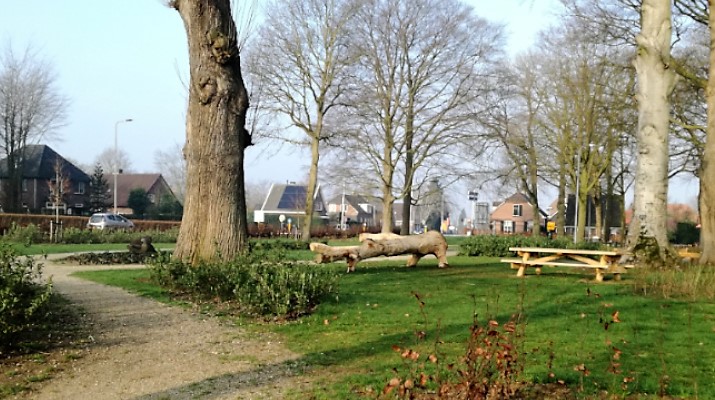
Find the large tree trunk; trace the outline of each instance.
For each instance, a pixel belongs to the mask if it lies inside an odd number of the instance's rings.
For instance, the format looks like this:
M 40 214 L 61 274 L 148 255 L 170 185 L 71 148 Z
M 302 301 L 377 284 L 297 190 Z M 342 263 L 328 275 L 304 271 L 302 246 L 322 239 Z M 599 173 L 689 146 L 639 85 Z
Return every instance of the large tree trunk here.
M 702 161 L 700 179 L 699 212 L 701 223 L 701 235 L 700 244 L 701 252 L 700 263 L 707 264 L 715 264 L 715 12 L 712 12 L 714 0 L 709 0 L 709 20 L 710 38 L 709 77 L 706 94 L 707 98 L 707 136 Z
M 242 78 L 235 26 L 230 9 L 230 0 L 175 0 L 170 3 L 180 14 L 185 26 L 188 42 L 190 69 L 189 98 L 186 127 L 186 143 L 184 149 L 187 171 L 186 196 L 182 221 L 174 257 L 194 265 L 203 260 L 229 260 L 247 250 L 248 246 L 243 164 L 245 148 L 251 144 L 250 134 L 245 130 L 245 117 L 248 106 L 248 97 Z
M 644 0 L 642 5 L 641 32 L 636 39 L 638 47 L 637 56 L 634 62 L 638 80 L 638 90 L 637 97 L 639 108 L 638 131 L 637 130 L 638 152 L 635 186 L 634 211 L 628 234 L 628 246 L 631 250 L 638 244 L 641 234 L 650 241 L 655 241 L 659 246 L 661 259 L 665 257 L 665 250 L 668 246 L 666 223 L 669 143 L 668 137 L 670 108 L 668 98 L 674 86 L 675 72 L 669 67 L 670 59 L 671 31 L 671 2 L 667 0 Z

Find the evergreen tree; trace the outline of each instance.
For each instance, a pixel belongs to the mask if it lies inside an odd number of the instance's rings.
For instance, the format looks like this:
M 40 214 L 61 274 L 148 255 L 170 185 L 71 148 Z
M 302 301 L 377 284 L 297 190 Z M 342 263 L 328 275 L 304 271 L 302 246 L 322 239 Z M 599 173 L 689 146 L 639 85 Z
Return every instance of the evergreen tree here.
M 132 209 L 134 216 L 141 218 L 145 216 L 147 210 L 151 204 L 147 193 L 144 189 L 140 188 L 136 188 L 131 190 L 129 196 L 127 205 Z
M 105 210 L 109 196 L 108 194 L 109 186 L 107 181 L 104 177 L 104 172 L 100 164 L 96 164 L 90 181 L 90 191 L 89 195 L 90 201 L 90 210 L 92 213 L 101 212 Z

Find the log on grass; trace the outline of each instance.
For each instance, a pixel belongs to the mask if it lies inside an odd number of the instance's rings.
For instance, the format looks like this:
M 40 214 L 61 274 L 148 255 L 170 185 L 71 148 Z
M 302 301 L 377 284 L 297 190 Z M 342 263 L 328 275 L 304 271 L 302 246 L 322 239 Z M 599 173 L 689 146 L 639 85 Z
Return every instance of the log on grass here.
M 360 246 L 345 246 L 339 247 L 328 246 L 321 243 L 311 243 L 310 247 L 311 251 L 318 253 L 316 259 L 320 261 L 344 258 L 348 265 L 348 272 L 354 271 L 355 266 L 359 260 L 381 256 L 392 256 L 409 254 L 410 256 L 407 262 L 408 267 L 414 267 L 423 256 L 433 254 L 438 260 L 440 269 L 448 266 L 446 253 L 448 245 L 443 235 L 436 231 L 430 231 L 419 235 L 401 236 L 397 235 L 382 239 L 364 239 Z
M 354 257 L 357 253 L 358 246 L 329 246 L 325 244 L 316 242 L 312 242 L 309 246 L 312 252 L 316 253 L 315 260 L 318 263 L 329 263 L 337 260 L 344 259 L 348 260 L 350 257 Z

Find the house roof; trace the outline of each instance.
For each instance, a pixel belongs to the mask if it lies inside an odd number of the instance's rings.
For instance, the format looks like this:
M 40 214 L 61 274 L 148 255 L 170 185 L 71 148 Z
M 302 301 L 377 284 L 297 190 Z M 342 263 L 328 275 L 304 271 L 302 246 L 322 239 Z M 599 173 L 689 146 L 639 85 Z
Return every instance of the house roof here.
M 22 177 L 25 179 L 45 179 L 49 180 L 54 178 L 56 174 L 55 170 L 55 166 L 58 160 L 62 163 L 63 172 L 67 175 L 70 181 L 79 182 L 89 182 L 91 177 L 69 161 L 64 158 L 47 145 L 27 145 L 25 148 L 25 158 Z M 0 161 L 0 178 L 8 178 L 7 158 L 5 158 Z
M 161 174 L 156 173 L 134 174 L 123 174 L 117 174 L 117 205 L 120 207 L 127 207 L 129 195 L 131 191 L 138 188 L 143 189 L 148 193 L 152 193 L 160 187 L 164 187 L 172 196 L 173 193 Z M 111 196 L 113 196 L 114 184 L 114 174 L 105 174 L 104 177 L 107 180 Z
M 261 211 L 271 214 L 280 213 L 284 213 L 297 214 L 304 213 L 306 200 L 307 188 L 305 185 L 290 184 L 273 184 L 270 189 L 268 194 L 261 207 Z M 319 184 L 315 190 L 314 199 L 316 203 L 314 208 L 316 212 L 322 215 L 327 213 L 322 203 L 323 201 Z
M 344 194 L 344 202 L 357 211 L 357 218 L 362 219 L 373 216 L 373 213 L 367 211 L 360 205 L 371 205 L 377 211 L 377 207 L 376 205 L 381 203 L 378 201 L 370 201 L 366 196 L 358 195 L 352 195 Z M 333 197 L 329 204 L 341 204 L 343 200 L 343 195 L 341 194 Z

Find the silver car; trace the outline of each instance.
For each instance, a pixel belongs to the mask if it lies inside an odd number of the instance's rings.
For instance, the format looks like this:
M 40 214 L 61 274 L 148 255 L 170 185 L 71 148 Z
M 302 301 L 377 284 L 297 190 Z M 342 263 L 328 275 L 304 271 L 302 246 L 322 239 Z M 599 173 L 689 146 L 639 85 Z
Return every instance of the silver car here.
M 96 213 L 91 216 L 87 224 L 88 228 L 104 230 L 105 229 L 131 229 L 134 227 L 134 223 L 130 220 L 119 214 L 107 213 Z

